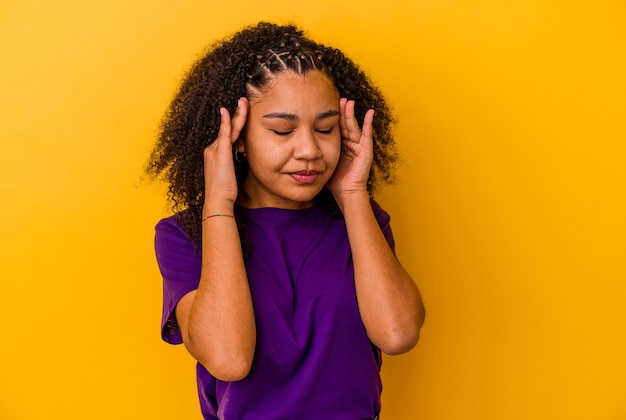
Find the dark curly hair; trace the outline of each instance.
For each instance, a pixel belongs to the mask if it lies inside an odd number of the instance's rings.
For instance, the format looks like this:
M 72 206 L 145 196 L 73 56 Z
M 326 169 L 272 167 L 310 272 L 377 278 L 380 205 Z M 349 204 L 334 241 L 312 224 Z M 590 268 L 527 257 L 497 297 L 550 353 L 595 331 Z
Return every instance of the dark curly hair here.
M 168 197 L 172 203 L 172 210 L 179 215 L 179 221 L 189 237 L 198 247 L 201 243 L 201 222 L 204 192 L 203 149 L 217 138 L 220 125 L 219 107 L 226 107 L 232 115 L 240 97 L 251 98 L 265 87 L 273 75 L 288 71 L 303 75 L 310 71 L 320 71 L 333 82 L 341 97 L 355 100 L 355 117 L 362 122 L 368 108 L 374 109 L 376 113 L 373 124 L 374 157 L 368 180 L 368 190 L 371 195 L 378 183 L 392 183 L 397 155 L 392 130 L 395 120 L 388 105 L 380 91 L 371 82 L 365 73 L 339 50 L 317 43 L 306 37 L 302 30 L 293 25 L 280 26 L 263 21 L 255 26 L 245 28 L 231 37 L 215 42 L 188 71 L 161 122 L 160 132 L 145 172 L 154 179 L 163 179 L 169 184 Z M 241 196 L 245 194 L 241 186 L 248 171 L 247 162 L 235 162 L 235 170 Z M 245 231 L 241 215 L 242 208 L 236 205 L 235 214 L 242 239 L 245 242 Z M 329 202 L 336 205 L 330 193 L 325 187 L 316 198 L 316 202 Z

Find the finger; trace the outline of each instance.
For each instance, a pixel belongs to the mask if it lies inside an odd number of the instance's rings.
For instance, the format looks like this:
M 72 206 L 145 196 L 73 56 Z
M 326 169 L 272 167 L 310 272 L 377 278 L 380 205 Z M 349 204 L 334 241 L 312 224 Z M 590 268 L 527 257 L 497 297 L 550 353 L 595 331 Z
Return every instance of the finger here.
M 362 139 L 364 137 L 370 139 L 372 138 L 373 126 L 372 128 L 373 122 L 373 120 L 375 111 L 373 109 L 369 109 L 366 113 L 364 118 L 362 130 L 361 135 Z
M 345 111 L 347 100 L 346 98 L 341 98 L 340 101 L 339 105 L 340 109 L 340 117 L 339 121 L 341 133 L 342 137 L 347 137 L 348 133 L 345 121 L 346 117 L 345 115 Z
M 220 118 L 220 124 L 217 137 L 213 140 L 204 148 L 203 153 L 205 161 L 210 158 L 216 150 L 220 150 L 224 148 L 230 149 L 230 115 L 227 109 L 223 107 L 219 108 Z
M 238 101 L 238 106 L 234 114 L 232 119 L 230 137 L 231 143 L 234 143 L 239 137 L 244 127 L 246 122 L 249 109 L 249 103 L 247 99 L 242 97 Z
M 218 137 L 215 142 L 219 144 L 220 143 L 226 143 L 230 146 L 231 121 L 229 112 L 225 107 L 221 107 L 219 111 L 221 116 L 219 132 L 218 133 Z
M 357 121 L 355 117 L 354 111 L 355 105 L 355 101 L 351 100 L 346 102 L 345 114 L 345 118 L 346 134 L 344 137 L 349 140 L 358 142 L 361 135 L 361 131 Z

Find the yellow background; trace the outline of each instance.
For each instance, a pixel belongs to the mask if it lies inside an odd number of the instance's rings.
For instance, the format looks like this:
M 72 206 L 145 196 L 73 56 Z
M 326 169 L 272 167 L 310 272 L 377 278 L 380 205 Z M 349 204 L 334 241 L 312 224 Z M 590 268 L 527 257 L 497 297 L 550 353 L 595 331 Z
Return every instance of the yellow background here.
M 304 2 L 243 0 L 234 2 L 118 0 L 98 1 L 1 0 L 0 5 L 0 214 L 1 226 L 0 257 L 0 419 L 199 419 L 192 361 L 183 348 L 165 345 L 159 338 L 161 284 L 152 249 L 153 225 L 168 212 L 162 186 L 146 183 L 141 174 L 160 118 L 182 74 L 205 44 L 259 19 L 299 22 L 315 38 L 343 49 L 365 68 L 386 92 L 400 119 L 397 136 L 404 162 L 398 186 L 384 190 L 379 199 L 392 216 L 399 256 L 421 287 L 429 314 L 419 346 L 409 354 L 384 360 L 383 419 L 461 420 L 522 419 L 626 419 L 626 4 L 621 0 L 576 1 L 566 0 L 390 0 L 378 2 L 323 0 Z

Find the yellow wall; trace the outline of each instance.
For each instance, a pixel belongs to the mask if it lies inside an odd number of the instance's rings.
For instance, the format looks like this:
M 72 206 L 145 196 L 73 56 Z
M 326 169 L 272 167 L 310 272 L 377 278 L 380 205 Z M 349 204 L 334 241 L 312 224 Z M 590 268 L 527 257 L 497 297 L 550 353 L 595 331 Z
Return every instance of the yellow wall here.
M 315 37 L 344 49 L 366 68 L 384 89 L 399 115 L 398 139 L 405 162 L 399 186 L 384 191 L 379 199 L 392 214 L 399 254 L 423 291 L 429 314 L 420 345 L 411 353 L 384 361 L 384 418 L 437 420 L 546 419 L 626 419 L 626 61 L 626 5 L 623 1 L 515 0 L 390 0 L 378 2 L 323 0 L 303 2 L 242 0 L 237 2 L 120 0 L 90 1 L 7 0 L 0 2 L 0 176 L 1 264 L 0 419 L 196 419 L 198 415 L 192 362 L 183 349 L 159 342 L 160 280 L 152 250 L 153 224 L 167 212 L 161 187 L 142 182 L 142 170 L 159 119 L 183 71 L 205 43 L 258 19 L 299 22 Z

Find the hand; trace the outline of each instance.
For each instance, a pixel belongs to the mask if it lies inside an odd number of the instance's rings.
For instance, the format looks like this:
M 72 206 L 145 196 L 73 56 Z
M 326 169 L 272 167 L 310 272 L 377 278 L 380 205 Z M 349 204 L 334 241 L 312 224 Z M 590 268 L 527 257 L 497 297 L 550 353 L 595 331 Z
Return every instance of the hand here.
M 211 214 L 225 212 L 232 212 L 238 191 L 236 180 L 232 155 L 233 144 L 237 141 L 246 121 L 249 108 L 249 104 L 247 98 L 239 98 L 238 105 L 231 121 L 230 114 L 226 108 L 220 108 L 221 121 L 218 136 L 213 142 L 204 149 L 204 168 L 205 190 L 204 213 Z
M 360 128 L 354 114 L 355 101 L 340 98 L 340 124 L 342 148 L 339 162 L 332 177 L 328 182 L 327 186 L 341 207 L 342 200 L 348 195 L 355 193 L 367 193 L 367 183 L 373 155 L 372 124 L 375 110 L 369 109 L 365 114 L 362 131 Z

